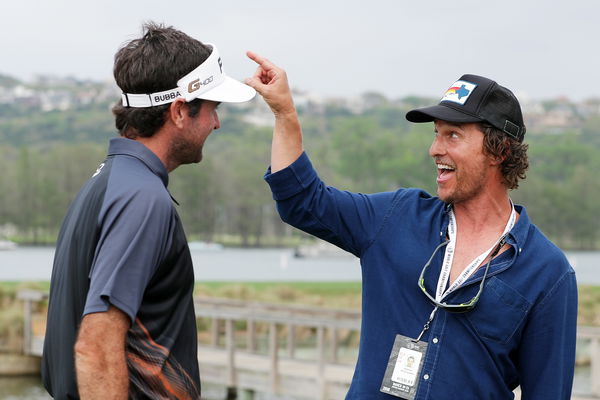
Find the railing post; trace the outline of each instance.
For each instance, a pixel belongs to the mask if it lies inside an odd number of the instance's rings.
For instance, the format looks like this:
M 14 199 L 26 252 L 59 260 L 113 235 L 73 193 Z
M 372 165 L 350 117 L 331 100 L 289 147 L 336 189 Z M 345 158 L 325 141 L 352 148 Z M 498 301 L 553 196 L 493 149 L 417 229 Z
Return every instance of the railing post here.
M 296 341 L 296 337 L 295 333 L 296 329 L 294 324 L 288 324 L 288 334 L 287 347 L 288 357 L 290 358 L 294 358 L 295 353 Z
M 253 319 L 248 319 L 247 322 L 246 343 L 247 351 L 251 352 L 255 352 L 256 350 L 256 340 L 255 333 L 256 329 L 255 327 L 255 323 Z
M 600 337 L 593 335 L 590 340 L 590 344 L 591 380 L 591 388 L 593 396 L 600 396 Z
M 331 336 L 331 360 L 333 363 L 337 363 L 338 359 L 338 334 L 337 330 L 335 326 L 331 326 L 330 328 Z
M 324 326 L 317 326 L 317 352 L 318 358 L 317 375 L 317 385 L 318 389 L 317 398 L 319 400 L 324 400 L 326 387 L 325 386 L 326 379 L 325 378 L 325 364 L 326 360 L 325 347 L 325 330 Z
M 219 328 L 219 322 L 218 318 L 214 317 L 212 318 L 211 327 L 211 345 L 212 347 L 216 347 L 218 346 Z
M 234 325 L 233 320 L 227 319 L 225 322 L 225 341 L 227 353 L 227 364 L 228 382 L 228 386 L 235 388 L 237 384 L 236 382 L 235 367 L 235 348 Z
M 29 298 L 24 298 L 24 308 L 23 331 L 23 351 L 25 355 L 31 354 L 32 344 L 32 300 Z
M 269 344 L 270 366 L 270 377 L 271 387 L 272 393 L 277 394 L 279 390 L 278 352 L 278 346 L 277 327 L 275 323 L 271 323 L 269 329 Z

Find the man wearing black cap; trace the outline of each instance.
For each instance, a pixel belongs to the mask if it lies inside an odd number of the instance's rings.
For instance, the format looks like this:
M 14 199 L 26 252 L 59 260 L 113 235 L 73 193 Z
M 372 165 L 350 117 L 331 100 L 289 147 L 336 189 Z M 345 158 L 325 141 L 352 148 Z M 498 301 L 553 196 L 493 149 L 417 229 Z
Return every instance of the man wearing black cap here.
M 198 370 L 196 321 L 193 303 L 194 273 L 185 233 L 168 189 L 168 174 L 182 164 L 201 162 L 204 141 L 220 124 L 216 109 L 220 102 L 238 102 L 250 100 L 255 94 L 254 89 L 232 79 L 224 73 L 222 61 L 215 46 L 203 43 L 171 27 L 150 23 L 145 25 L 143 37 L 127 42 L 115 55 L 114 77 L 123 94 L 113 109 L 120 137 L 110 140 L 107 158 L 83 187 L 69 208 L 58 238 L 51 281 L 47 324 L 42 363 L 42 376 L 46 389 L 56 399 L 200 399 L 200 379 Z
M 284 71 L 251 51 L 247 55 L 259 65 L 256 74 L 246 82 L 260 93 L 276 115 L 271 164 L 266 176 L 282 219 L 292 225 L 332 243 L 360 257 L 363 277 L 363 314 L 359 355 L 353 380 L 346 398 L 363 400 L 396 398 L 413 399 L 460 399 L 479 400 L 512 399 L 514 389 L 520 386 L 523 399 L 569 399 L 574 371 L 577 301 L 575 274 L 563 254 L 531 223 L 524 207 L 512 204 L 508 192 L 524 178 L 527 165 L 527 145 L 523 144 L 525 129 L 518 101 L 509 90 L 486 78 L 474 75 L 464 75 L 448 89 L 438 105 L 410 111 L 406 118 L 413 122 L 434 122 L 435 137 L 429 151 L 437 168 L 437 198 L 419 189 L 400 189 L 394 192 L 367 195 L 345 192 L 325 185 L 318 177 L 302 147 L 302 133 Z

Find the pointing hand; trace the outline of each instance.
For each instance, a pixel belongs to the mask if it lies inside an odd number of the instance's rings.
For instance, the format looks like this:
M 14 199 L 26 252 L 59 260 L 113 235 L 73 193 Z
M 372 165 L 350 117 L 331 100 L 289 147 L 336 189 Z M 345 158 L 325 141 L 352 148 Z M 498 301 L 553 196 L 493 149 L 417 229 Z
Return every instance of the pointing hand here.
M 284 116 L 291 113 L 295 113 L 295 109 L 285 70 L 278 67 L 267 59 L 253 52 L 248 51 L 247 56 L 259 65 L 253 77 L 245 79 L 245 83 L 255 89 L 264 99 L 276 116 Z

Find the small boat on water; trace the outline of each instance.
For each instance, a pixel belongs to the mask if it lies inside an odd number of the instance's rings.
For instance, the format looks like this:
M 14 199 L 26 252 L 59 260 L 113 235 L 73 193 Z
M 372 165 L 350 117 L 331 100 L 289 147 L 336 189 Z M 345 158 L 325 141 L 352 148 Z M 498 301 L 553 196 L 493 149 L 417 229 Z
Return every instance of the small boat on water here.
M 352 256 L 351 254 L 330 243 L 320 240 L 314 244 L 302 245 L 297 246 L 294 250 L 294 257 L 298 258 L 311 257 L 343 257 Z
M 218 251 L 223 250 L 224 246 L 222 244 L 213 242 L 196 241 L 192 241 L 188 243 L 188 245 L 190 250 L 209 251 Z
M 14 242 L 7 240 L 0 240 L 0 250 L 12 250 L 17 248 L 17 244 Z

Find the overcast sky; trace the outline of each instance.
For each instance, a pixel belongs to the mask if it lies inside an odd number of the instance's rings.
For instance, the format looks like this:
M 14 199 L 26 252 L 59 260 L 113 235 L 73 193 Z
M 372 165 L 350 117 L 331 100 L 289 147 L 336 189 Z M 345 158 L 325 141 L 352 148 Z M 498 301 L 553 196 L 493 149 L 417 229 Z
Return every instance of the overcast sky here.
M 487 76 L 512 89 L 521 97 L 542 98 L 565 96 L 575 100 L 600 96 L 600 0 L 505 0 L 497 1 L 463 0 L 446 1 L 432 0 L 411 1 L 397 0 L 306 0 L 296 1 L 274 0 L 218 0 L 214 1 L 188 0 L 97 0 L 2 1 L 0 31 L 0 73 L 27 80 L 38 74 L 46 74 L 103 80 L 111 79 L 113 55 L 122 43 L 140 35 L 142 21 L 153 20 L 171 25 L 202 41 L 215 43 L 219 48 L 227 74 L 242 80 L 253 73 L 255 67 L 245 56 L 246 49 L 257 51 L 286 69 L 292 86 L 326 96 L 358 95 L 366 91 L 377 91 L 393 99 L 413 94 L 438 97 L 465 72 Z

